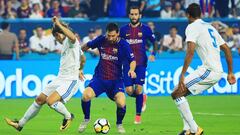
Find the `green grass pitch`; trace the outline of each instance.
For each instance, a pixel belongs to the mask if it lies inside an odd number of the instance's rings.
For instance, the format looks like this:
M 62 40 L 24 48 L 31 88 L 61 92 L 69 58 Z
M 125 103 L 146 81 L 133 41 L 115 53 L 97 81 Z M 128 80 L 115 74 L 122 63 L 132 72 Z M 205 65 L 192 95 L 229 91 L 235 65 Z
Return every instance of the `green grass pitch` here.
M 80 98 L 73 98 L 67 105 L 68 109 L 75 114 L 75 118 L 68 130 L 64 132 L 59 132 L 59 127 L 62 121 L 62 116 L 58 114 L 45 105 L 37 116 L 28 123 L 20 133 L 5 123 L 4 118 L 6 116 L 10 118 L 20 118 L 31 103 L 32 103 L 33 99 L 5 99 L 0 100 L 0 117 L 1 115 L 0 124 L 0 135 L 75 135 L 79 135 L 77 131 L 79 124 L 83 119 L 83 115 L 80 104 Z M 188 98 L 194 117 L 197 122 L 204 130 L 206 135 L 240 135 L 240 96 L 192 96 Z M 127 97 L 127 112 L 124 121 L 124 126 L 126 130 L 126 135 L 176 135 L 182 128 L 182 122 L 178 111 L 174 103 L 170 97 L 148 97 L 147 110 L 142 115 L 142 125 L 134 125 L 133 123 L 135 111 L 135 102 L 133 98 Z M 107 98 L 97 98 L 92 101 L 91 112 L 91 122 L 83 135 L 94 135 L 93 124 L 96 119 L 104 117 L 110 121 L 111 125 L 110 135 L 118 134 L 116 128 L 115 122 L 116 118 L 115 111 L 116 113 L 116 105 Z

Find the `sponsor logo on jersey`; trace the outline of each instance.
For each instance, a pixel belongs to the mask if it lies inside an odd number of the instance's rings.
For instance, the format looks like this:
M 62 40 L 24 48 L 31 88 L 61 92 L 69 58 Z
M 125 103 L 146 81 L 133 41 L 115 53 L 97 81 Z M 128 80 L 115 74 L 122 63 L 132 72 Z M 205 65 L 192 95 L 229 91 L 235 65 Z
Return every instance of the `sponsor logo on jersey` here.
M 142 32 L 138 32 L 138 36 L 141 37 L 143 36 Z
M 126 41 L 130 44 L 136 44 L 143 43 L 143 40 L 141 39 L 127 39 Z
M 101 55 L 102 59 L 106 60 L 115 61 L 113 60 L 118 60 L 118 57 L 116 56 L 110 55 L 105 53 L 101 53 Z
M 113 48 L 113 50 L 112 50 L 114 54 L 117 54 L 118 53 L 118 49 L 117 48 Z
M 152 33 L 152 37 L 155 38 L 156 38 L 154 33 L 153 35 Z
M 134 58 L 134 54 L 132 53 L 130 54 L 131 58 Z

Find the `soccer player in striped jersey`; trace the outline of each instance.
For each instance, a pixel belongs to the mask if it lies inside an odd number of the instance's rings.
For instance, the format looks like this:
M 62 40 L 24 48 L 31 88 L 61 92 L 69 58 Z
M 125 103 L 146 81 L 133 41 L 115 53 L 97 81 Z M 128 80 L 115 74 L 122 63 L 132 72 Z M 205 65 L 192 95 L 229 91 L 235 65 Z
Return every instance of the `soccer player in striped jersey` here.
M 182 117 L 184 125 L 183 131 L 179 135 L 203 135 L 203 129 L 197 125 L 193 117 L 187 100 L 188 99 L 184 98 L 190 94 L 196 95 L 201 93 L 205 90 L 208 89 L 218 82 L 221 79 L 223 72 L 220 55 L 220 48 L 225 54 L 228 66 L 228 76 L 227 76 L 229 84 L 234 84 L 236 81 L 235 77 L 233 73 L 231 52 L 227 45 L 215 28 L 208 23 L 203 21 L 201 18 L 201 10 L 199 5 L 195 3 L 189 5 L 187 9 L 187 16 L 190 24 L 187 27 L 185 31 L 186 37 L 187 47 L 187 51 L 185 59 L 183 68 L 180 76 L 180 80 L 178 85 L 174 91 L 171 95 L 176 104 L 179 111 Z M 200 58 L 202 62 L 202 66 L 198 67 L 195 71 L 191 73 L 185 78 L 184 76 L 189 66 L 194 54 L 195 49 Z
M 147 25 L 143 24 L 140 22 L 141 14 L 140 9 L 137 7 L 131 7 L 129 11 L 129 13 L 130 23 L 120 28 L 120 36 L 126 40 L 130 45 L 135 57 L 137 65 L 135 71 L 137 75 L 137 78 L 133 79 L 128 76 L 127 75 L 127 71 L 129 70 L 129 66 L 125 64 L 124 67 L 124 83 L 126 88 L 126 92 L 127 92 L 129 96 L 136 98 L 136 114 L 134 123 L 136 124 L 140 124 L 141 122 L 141 112 L 145 110 L 146 108 L 146 96 L 143 92 L 143 85 L 145 82 L 145 78 L 147 63 L 148 59 L 146 53 L 146 44 L 149 40 L 154 47 L 154 50 L 150 56 L 149 59 L 154 62 L 155 57 L 154 57 L 157 44 L 156 40 L 155 42 L 155 37 L 151 30 Z
M 96 66 L 94 75 L 90 82 L 90 83 L 83 93 L 82 100 L 82 109 L 84 114 L 84 118 L 83 122 L 79 125 L 79 133 L 84 132 L 90 120 L 90 107 L 92 98 L 97 97 L 103 93 L 106 93 L 108 97 L 112 100 L 116 102 L 117 108 L 116 115 L 117 113 L 117 122 L 116 120 L 117 128 L 119 133 L 125 133 L 125 129 L 123 127 L 122 121 L 125 115 L 126 111 L 124 88 L 122 70 L 123 63 L 127 64 L 129 67 L 128 73 L 127 73 L 129 77 L 133 78 L 137 77 L 134 71 L 136 66 L 136 62 L 134 56 L 128 43 L 123 39 L 119 37 L 119 29 L 117 24 L 113 23 L 109 23 L 106 28 L 106 35 L 102 35 L 82 46 L 82 50 L 85 51 L 92 47 L 92 49 L 97 48 L 100 53 L 100 57 L 98 65 Z

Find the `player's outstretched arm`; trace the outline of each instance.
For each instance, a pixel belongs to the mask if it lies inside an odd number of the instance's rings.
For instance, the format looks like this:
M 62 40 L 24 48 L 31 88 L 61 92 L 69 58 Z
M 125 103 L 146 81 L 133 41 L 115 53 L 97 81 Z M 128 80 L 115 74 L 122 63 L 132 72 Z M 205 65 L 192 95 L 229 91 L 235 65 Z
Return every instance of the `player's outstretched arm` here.
M 84 66 L 86 62 L 86 58 L 84 54 L 83 53 L 80 57 L 80 61 L 81 59 L 80 63 L 79 74 L 79 79 L 82 81 L 84 81 L 85 77 L 83 71 Z
M 86 62 L 86 58 L 84 54 L 80 56 L 81 61 L 80 62 L 80 70 L 83 70 L 84 67 Z
M 53 23 L 59 27 L 63 32 L 70 40 L 72 43 L 75 43 L 76 39 L 76 37 L 74 33 L 70 30 L 64 26 L 60 23 L 59 18 L 58 19 L 55 15 L 52 19 Z
M 81 47 L 82 51 L 84 51 L 84 52 L 88 50 L 90 47 L 87 46 L 87 44 L 83 44 Z
M 154 60 L 155 62 L 155 56 L 157 52 L 158 48 L 158 42 L 156 41 L 154 41 L 153 45 L 153 49 L 151 53 L 151 54 L 148 59 L 153 62 Z
M 130 68 L 128 74 L 131 78 L 136 78 L 135 67 L 136 69 L 136 62 L 134 59 L 130 64 Z
M 229 84 L 234 84 L 236 81 L 236 79 L 233 73 L 232 58 L 231 50 L 229 48 L 226 43 L 222 45 L 221 44 L 220 48 L 225 54 L 226 59 L 228 67 L 228 77 L 227 77 Z
M 194 55 L 195 45 L 195 43 L 193 42 L 188 41 L 187 44 L 187 49 L 185 58 L 184 63 L 184 64 L 180 77 L 179 85 L 178 85 L 181 90 L 184 90 L 185 89 L 184 80 L 184 76 L 191 62 Z

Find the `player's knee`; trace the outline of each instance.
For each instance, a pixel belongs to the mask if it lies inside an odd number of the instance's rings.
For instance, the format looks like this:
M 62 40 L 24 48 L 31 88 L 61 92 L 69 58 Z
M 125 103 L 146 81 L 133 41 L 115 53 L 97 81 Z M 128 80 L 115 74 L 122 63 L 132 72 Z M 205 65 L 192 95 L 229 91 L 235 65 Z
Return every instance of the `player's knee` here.
M 126 91 L 129 96 L 131 96 L 133 93 L 133 89 L 129 88 L 126 88 Z
M 117 105 L 120 109 L 121 108 L 125 107 L 126 104 L 124 99 L 120 100 L 117 101 Z
M 175 89 L 171 94 L 172 99 L 175 99 L 181 97 L 181 95 L 179 91 L 179 89 Z
M 126 104 L 124 103 L 126 102 L 120 102 L 122 103 L 118 103 L 117 106 L 120 108 L 124 108 Z
M 135 94 L 138 95 L 142 94 L 143 90 L 142 86 L 138 85 L 136 85 Z
M 175 92 L 172 92 L 171 95 L 172 99 L 176 99 Z
M 50 105 L 54 104 L 55 101 L 49 98 L 46 100 L 46 104 L 47 102 L 48 106 L 52 106 Z
M 138 95 L 142 94 L 142 89 L 137 89 L 136 91 L 136 95 Z
M 35 101 L 38 105 L 42 105 L 46 103 L 46 99 L 39 96 L 35 99 Z
M 90 93 L 85 92 L 83 95 L 82 100 L 86 102 L 90 101 L 92 97 L 92 94 Z

